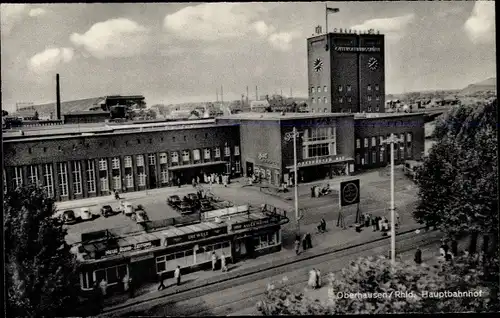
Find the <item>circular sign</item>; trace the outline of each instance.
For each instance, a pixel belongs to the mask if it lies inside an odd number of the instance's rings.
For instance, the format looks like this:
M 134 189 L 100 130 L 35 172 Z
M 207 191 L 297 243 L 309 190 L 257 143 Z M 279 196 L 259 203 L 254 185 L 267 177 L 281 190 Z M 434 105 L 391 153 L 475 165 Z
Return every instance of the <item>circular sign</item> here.
M 346 203 L 352 203 L 356 201 L 359 195 L 359 191 L 358 186 L 354 183 L 349 183 L 344 186 L 342 193 L 343 198 Z

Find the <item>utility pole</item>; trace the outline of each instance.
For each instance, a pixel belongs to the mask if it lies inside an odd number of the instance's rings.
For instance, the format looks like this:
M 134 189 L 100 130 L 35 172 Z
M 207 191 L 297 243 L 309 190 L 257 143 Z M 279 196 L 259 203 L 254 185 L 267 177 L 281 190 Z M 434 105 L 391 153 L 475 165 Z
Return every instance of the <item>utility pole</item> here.
M 221 84 L 221 101 L 222 105 L 224 101 L 223 98 L 223 87 Z
M 256 85 L 255 90 L 255 95 L 256 93 L 255 97 L 256 96 L 255 100 L 258 101 L 259 100 L 258 97 L 258 88 Z
M 217 104 L 219 100 L 218 97 L 218 90 L 216 87 L 216 100 Z
M 394 143 L 402 142 L 403 140 L 397 138 L 394 134 L 390 134 L 392 135 L 381 143 L 386 144 L 390 143 L 391 161 L 390 159 L 391 169 L 391 177 L 390 181 L 391 193 L 391 202 L 390 206 L 391 216 L 391 261 L 394 266 L 396 258 L 395 237 L 395 213 L 394 190 Z
M 249 90 L 247 85 L 246 87 L 246 106 L 248 106 L 249 102 Z
M 297 234 L 300 235 L 300 220 L 302 216 L 299 215 L 298 198 L 298 179 L 297 156 L 297 137 L 299 133 L 298 132 L 295 126 L 294 125 L 292 133 L 286 133 L 284 139 L 287 143 L 291 139 L 293 138 L 293 143 L 294 165 L 294 201 L 295 217 L 297 224 Z
M 292 87 L 290 87 L 290 97 L 293 97 L 292 92 Z

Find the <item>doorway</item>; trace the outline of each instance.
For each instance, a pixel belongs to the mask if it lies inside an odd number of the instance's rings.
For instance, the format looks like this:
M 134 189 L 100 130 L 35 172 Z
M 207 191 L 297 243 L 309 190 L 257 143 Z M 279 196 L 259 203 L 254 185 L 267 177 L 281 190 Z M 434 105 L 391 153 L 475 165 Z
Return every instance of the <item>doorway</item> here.
M 248 162 L 247 160 L 246 165 L 246 171 L 247 177 L 249 177 L 253 175 L 254 171 L 254 164 L 252 162 Z

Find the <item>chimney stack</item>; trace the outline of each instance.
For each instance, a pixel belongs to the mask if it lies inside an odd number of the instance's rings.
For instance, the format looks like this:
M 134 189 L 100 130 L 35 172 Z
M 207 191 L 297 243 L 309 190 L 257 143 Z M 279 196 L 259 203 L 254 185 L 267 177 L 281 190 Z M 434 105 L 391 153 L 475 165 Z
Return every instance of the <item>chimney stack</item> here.
M 255 97 L 256 96 L 255 100 L 258 101 L 259 100 L 258 95 L 258 89 L 256 85 L 255 90 L 255 95 L 256 93 Z
M 246 106 L 250 105 L 249 104 L 249 98 L 248 94 L 249 94 L 248 90 L 248 86 L 246 86 Z
M 221 101 L 222 105 L 224 101 L 223 98 L 223 87 L 221 84 Z
M 216 87 L 216 102 L 218 102 L 219 101 L 218 96 L 218 90 Z
M 56 74 L 56 116 L 57 120 L 61 120 L 61 106 L 60 89 L 60 79 L 59 74 Z

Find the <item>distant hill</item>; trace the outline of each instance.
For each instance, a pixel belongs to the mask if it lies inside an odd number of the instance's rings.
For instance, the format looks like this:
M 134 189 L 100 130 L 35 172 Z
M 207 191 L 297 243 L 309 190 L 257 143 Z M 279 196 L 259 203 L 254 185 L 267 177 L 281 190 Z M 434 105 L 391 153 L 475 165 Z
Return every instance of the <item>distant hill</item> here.
M 481 93 L 492 92 L 496 92 L 496 79 L 494 76 L 483 81 L 476 83 L 468 85 L 467 87 L 460 91 L 459 95 L 469 95 Z
M 70 113 L 89 111 L 91 108 L 96 107 L 97 103 L 101 101 L 104 97 L 92 97 L 94 98 L 89 98 L 78 100 L 71 101 L 61 102 L 61 113 L 62 115 Z M 56 102 L 50 103 L 30 106 L 29 108 L 37 111 L 41 117 L 50 116 L 51 112 L 55 117 L 56 113 Z M 21 113 L 24 108 L 20 108 Z

